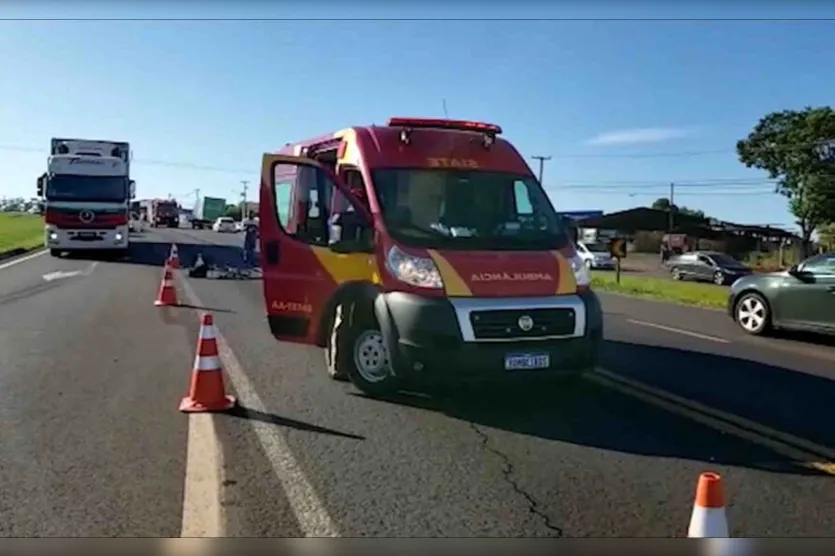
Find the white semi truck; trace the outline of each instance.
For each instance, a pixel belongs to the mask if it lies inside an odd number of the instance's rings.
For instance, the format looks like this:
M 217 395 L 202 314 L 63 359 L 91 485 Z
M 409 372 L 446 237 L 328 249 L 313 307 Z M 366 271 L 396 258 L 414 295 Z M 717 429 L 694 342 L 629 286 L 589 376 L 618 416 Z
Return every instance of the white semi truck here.
M 64 252 L 87 250 L 105 250 L 127 255 L 129 244 L 129 212 L 135 186 L 129 172 L 131 152 L 128 142 L 52 138 L 47 172 L 37 179 L 38 196 L 43 198 L 43 211 L 45 223 L 45 245 L 53 256 L 59 256 Z

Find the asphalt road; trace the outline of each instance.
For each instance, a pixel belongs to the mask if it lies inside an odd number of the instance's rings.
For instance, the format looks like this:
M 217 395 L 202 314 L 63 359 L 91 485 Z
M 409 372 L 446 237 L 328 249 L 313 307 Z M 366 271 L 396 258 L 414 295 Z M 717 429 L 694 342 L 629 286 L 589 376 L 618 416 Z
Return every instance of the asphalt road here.
M 320 350 L 275 342 L 265 324 L 260 281 L 179 280 L 180 301 L 212 309 L 221 335 L 229 389 L 240 398 L 238 410 L 212 418 L 219 471 L 214 481 L 194 477 L 208 450 L 191 449 L 199 421 L 176 412 L 179 399 L 185 394 L 197 335 L 197 308 L 159 309 L 152 307 L 164 258 L 172 241 L 179 243 L 181 261 L 189 265 L 198 251 L 218 263 L 238 261 L 241 236 L 186 230 L 150 230 L 137 238 L 131 262 L 69 260 L 40 256 L 0 270 L 0 462 L 0 536 L 178 536 L 183 525 L 183 500 L 202 491 L 218 491 L 221 534 L 232 536 L 294 536 L 316 534 L 362 536 L 684 536 L 699 472 L 717 470 L 725 480 L 733 536 L 829 536 L 835 529 L 835 490 L 825 455 L 789 456 L 781 446 L 806 440 L 824 446 L 835 446 L 826 410 L 833 396 L 835 351 L 830 345 L 795 339 L 759 340 L 743 336 L 723 313 L 603 295 L 607 342 L 601 371 L 580 384 L 553 393 L 523 389 L 478 392 L 449 400 L 407 394 L 392 402 L 373 401 L 326 377 Z M 739 433 L 682 408 L 693 402 L 772 428 L 757 434 Z M 680 397 L 666 405 L 628 380 Z M 773 428 L 788 435 L 769 442 Z

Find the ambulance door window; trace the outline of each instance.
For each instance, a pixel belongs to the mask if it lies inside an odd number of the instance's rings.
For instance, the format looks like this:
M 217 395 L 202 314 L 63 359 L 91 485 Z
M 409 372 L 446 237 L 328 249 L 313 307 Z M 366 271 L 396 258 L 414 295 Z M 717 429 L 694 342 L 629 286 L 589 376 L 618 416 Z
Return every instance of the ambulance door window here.
M 277 213 L 280 225 L 286 230 L 289 228 L 289 224 L 292 207 L 292 193 L 294 181 L 282 181 L 275 184 L 276 205 Z

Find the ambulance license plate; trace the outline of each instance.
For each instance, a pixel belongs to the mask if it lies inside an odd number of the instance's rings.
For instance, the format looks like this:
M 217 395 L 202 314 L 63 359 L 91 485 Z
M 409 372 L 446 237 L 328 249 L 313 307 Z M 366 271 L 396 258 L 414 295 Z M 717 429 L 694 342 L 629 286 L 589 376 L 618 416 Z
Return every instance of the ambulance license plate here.
M 519 353 L 515 354 L 509 354 L 505 356 L 505 369 L 509 371 L 518 370 L 528 370 L 549 368 L 550 364 L 550 359 L 549 354 L 525 353 Z

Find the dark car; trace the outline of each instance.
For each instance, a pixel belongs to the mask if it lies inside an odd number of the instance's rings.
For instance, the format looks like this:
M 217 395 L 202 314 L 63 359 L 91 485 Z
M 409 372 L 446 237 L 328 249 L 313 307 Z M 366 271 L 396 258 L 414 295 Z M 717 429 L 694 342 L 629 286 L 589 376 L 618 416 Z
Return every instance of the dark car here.
M 729 313 L 744 331 L 756 335 L 764 334 L 774 328 L 778 328 L 835 334 L 835 252 L 813 256 L 785 272 L 751 275 L 739 279 L 731 286 L 728 307 Z
M 712 282 L 718 285 L 723 285 L 732 283 L 739 278 L 754 273 L 751 268 L 724 253 L 708 251 L 694 251 L 672 257 L 667 263 L 675 280 L 691 280 Z

